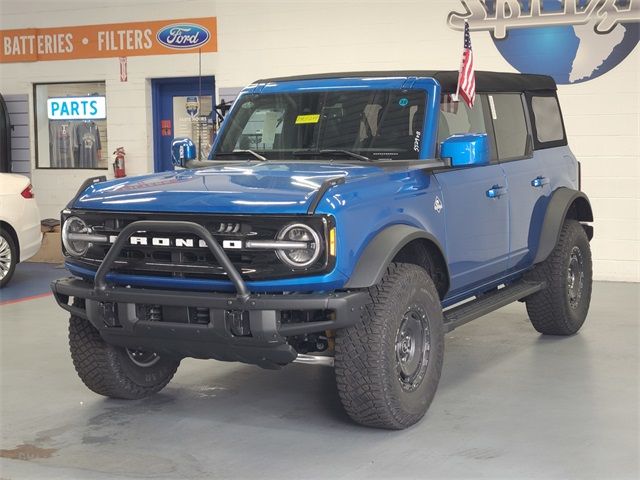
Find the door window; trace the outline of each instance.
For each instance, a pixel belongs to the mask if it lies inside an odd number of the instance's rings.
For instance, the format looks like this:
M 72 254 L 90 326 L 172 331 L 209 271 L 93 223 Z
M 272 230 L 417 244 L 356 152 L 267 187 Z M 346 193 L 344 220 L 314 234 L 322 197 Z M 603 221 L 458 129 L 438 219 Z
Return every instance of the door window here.
M 526 157 L 527 151 L 528 135 L 528 131 L 522 98 L 520 94 L 494 94 L 488 96 L 494 127 L 497 146 L 498 156 L 501 160 L 508 160 Z
M 463 101 L 453 102 L 450 94 L 443 94 L 441 100 L 438 129 L 438 145 L 450 136 L 455 134 L 478 133 L 487 133 L 484 112 L 483 101 L 477 101 L 473 108 L 469 108 Z
M 200 160 L 206 160 L 212 144 L 214 129 L 212 113 L 212 96 L 173 96 L 173 114 L 174 138 L 185 137 L 190 138 L 194 143 L 196 147 L 196 158 Z

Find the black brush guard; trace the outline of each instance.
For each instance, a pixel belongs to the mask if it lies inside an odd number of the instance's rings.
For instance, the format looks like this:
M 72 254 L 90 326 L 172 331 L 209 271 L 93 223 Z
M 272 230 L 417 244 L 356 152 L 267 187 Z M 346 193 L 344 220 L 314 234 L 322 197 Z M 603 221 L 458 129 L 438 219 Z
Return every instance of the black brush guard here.
M 122 230 L 97 271 L 93 283 L 73 277 L 56 280 L 50 284 L 57 303 L 71 314 L 89 320 L 107 343 L 133 349 L 151 351 L 178 357 L 210 358 L 256 364 L 266 368 L 275 368 L 290 363 L 297 357 L 297 353 L 286 341 L 286 337 L 347 327 L 357 322 L 370 297 L 366 291 L 339 292 L 328 293 L 252 294 L 239 273 L 211 233 L 196 223 L 179 221 L 175 222 L 143 220 L 131 223 Z M 195 234 L 203 240 L 237 290 L 235 294 L 212 292 L 150 289 L 111 285 L 107 281 L 107 276 L 125 244 L 133 234 L 150 230 L 156 232 L 178 232 Z M 139 305 L 158 305 L 162 306 L 209 309 L 209 324 L 203 324 L 151 321 L 139 318 Z M 286 323 L 280 323 L 280 312 L 286 310 L 310 311 L 325 310 L 333 312 L 329 319 L 321 321 Z M 230 318 L 239 312 L 247 312 L 251 336 L 236 336 L 231 331 Z M 85 301 L 69 303 L 71 297 Z

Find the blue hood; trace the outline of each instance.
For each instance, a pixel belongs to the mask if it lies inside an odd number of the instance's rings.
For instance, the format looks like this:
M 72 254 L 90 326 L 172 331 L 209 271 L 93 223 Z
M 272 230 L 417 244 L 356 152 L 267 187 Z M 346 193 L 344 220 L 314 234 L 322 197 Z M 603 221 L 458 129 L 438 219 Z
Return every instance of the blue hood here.
M 381 168 L 374 165 L 366 164 L 299 162 L 223 162 L 219 165 L 202 169 L 159 173 L 103 182 L 88 187 L 73 204 L 73 208 L 100 210 L 207 213 L 280 213 L 305 214 L 323 180 L 339 177 L 355 178 L 382 172 Z

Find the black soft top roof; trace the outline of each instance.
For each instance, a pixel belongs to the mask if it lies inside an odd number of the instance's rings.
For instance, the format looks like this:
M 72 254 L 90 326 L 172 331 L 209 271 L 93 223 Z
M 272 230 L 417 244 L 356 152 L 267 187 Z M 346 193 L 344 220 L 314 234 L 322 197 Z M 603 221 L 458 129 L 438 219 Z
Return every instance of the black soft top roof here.
M 545 75 L 509 73 L 483 71 L 476 71 L 476 92 L 511 92 L 549 90 L 556 90 L 556 83 L 552 77 Z M 408 71 L 402 71 L 377 71 L 341 72 L 317 74 L 261 79 L 253 83 L 280 82 L 302 80 L 371 77 L 430 77 L 436 79 L 441 85 L 444 92 L 451 93 L 455 92 L 457 85 L 458 71 L 430 71 L 426 70 Z

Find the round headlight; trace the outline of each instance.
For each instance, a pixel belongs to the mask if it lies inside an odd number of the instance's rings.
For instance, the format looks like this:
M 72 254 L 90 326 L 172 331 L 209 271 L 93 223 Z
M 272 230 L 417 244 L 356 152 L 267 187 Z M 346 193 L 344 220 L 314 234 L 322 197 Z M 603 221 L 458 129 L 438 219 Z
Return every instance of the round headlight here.
M 65 222 L 62 228 L 62 241 L 65 248 L 68 253 L 74 256 L 81 256 L 86 253 L 90 245 L 90 243 L 84 240 L 75 240 L 71 238 L 74 234 L 87 233 L 91 232 L 86 223 L 81 219 L 77 217 L 69 217 Z
M 307 248 L 301 249 L 286 249 L 277 250 L 278 257 L 285 263 L 294 268 L 303 268 L 313 264 L 317 260 L 321 253 L 321 245 L 320 238 L 316 231 L 304 224 L 290 224 L 283 228 L 278 235 L 278 240 L 282 241 L 297 242 L 303 242 L 307 244 Z

